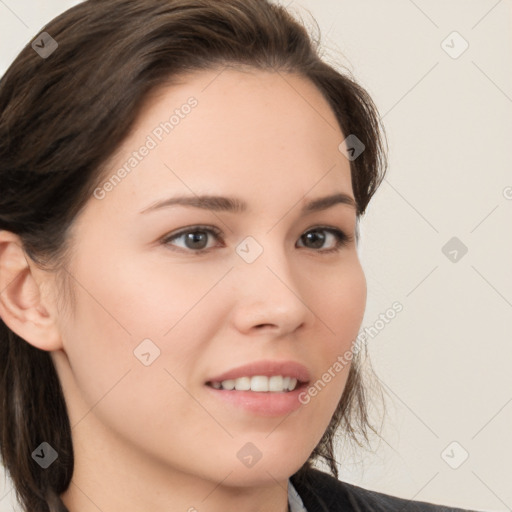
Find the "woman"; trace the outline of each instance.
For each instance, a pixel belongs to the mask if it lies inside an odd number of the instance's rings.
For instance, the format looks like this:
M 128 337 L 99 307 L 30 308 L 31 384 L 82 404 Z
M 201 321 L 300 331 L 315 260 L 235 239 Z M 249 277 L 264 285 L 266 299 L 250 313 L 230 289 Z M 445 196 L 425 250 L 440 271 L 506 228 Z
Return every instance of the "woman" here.
M 52 21 L 18 56 L 0 83 L 0 294 L 2 386 L 1 453 L 23 508 L 28 511 L 283 511 L 456 510 L 376 493 L 339 481 L 332 443 L 338 427 L 354 440 L 367 438 L 369 426 L 356 340 L 366 304 L 366 282 L 357 254 L 358 222 L 384 176 L 385 158 L 376 108 L 363 88 L 322 61 L 305 30 L 281 8 L 261 0 L 87 0 Z M 313 468 L 313 461 L 324 459 L 333 476 Z

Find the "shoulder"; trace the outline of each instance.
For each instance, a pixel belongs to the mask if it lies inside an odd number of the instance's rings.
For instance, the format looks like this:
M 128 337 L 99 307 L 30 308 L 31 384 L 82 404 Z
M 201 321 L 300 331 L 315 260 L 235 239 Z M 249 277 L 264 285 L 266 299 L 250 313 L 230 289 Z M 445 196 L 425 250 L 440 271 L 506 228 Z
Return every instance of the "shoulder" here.
M 366 489 L 341 481 L 322 471 L 315 469 L 309 469 L 301 473 L 297 473 L 291 477 L 292 483 L 302 500 L 308 512 L 409 512 L 476 512 L 424 502 L 405 499 Z

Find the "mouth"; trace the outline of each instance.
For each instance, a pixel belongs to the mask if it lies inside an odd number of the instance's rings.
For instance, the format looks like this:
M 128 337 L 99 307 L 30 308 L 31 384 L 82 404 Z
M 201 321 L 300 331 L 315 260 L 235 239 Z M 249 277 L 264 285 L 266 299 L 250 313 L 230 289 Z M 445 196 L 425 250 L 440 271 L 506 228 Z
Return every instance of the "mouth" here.
M 307 367 L 297 361 L 289 360 L 277 360 L 267 359 L 249 363 L 229 370 L 219 375 L 210 377 L 204 384 L 212 399 L 222 407 L 227 407 L 228 414 L 235 408 L 256 416 L 283 416 L 297 410 L 303 405 L 299 396 L 305 391 L 308 384 L 311 380 L 311 374 Z
M 311 374 L 308 368 L 299 362 L 291 360 L 259 360 L 229 370 L 219 375 L 210 377 L 205 383 L 205 387 L 209 392 L 212 399 L 218 404 L 230 411 L 234 408 L 253 415 L 275 417 L 289 414 L 297 410 L 303 405 L 299 398 L 311 380 Z
M 308 381 L 300 381 L 294 377 L 278 375 L 266 376 L 256 375 L 232 379 L 208 381 L 205 386 L 215 401 L 222 407 L 234 408 L 256 417 L 281 417 L 290 414 L 304 406 L 299 397 L 307 390 Z

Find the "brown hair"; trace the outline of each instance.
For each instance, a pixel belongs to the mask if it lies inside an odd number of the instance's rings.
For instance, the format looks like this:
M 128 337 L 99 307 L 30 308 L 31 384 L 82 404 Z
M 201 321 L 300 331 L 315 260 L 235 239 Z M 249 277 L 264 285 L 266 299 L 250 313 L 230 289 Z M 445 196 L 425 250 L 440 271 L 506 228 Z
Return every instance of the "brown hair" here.
M 65 270 L 71 244 L 70 227 L 100 181 L 106 163 L 129 133 L 149 93 L 183 73 L 220 68 L 227 65 L 298 74 L 312 81 L 331 105 L 344 135 L 355 134 L 366 146 L 362 154 L 350 164 L 358 221 L 384 177 L 386 165 L 383 137 L 376 107 L 367 92 L 352 78 L 322 61 L 318 52 L 319 42 L 312 39 L 305 27 L 281 7 L 262 0 L 86 0 L 51 21 L 43 30 L 58 42 L 58 48 L 43 59 L 29 43 L 15 59 L 0 82 L 0 227 L 18 235 L 28 256 L 42 268 L 55 273 L 62 287 L 62 298 L 71 296 Z M 74 465 L 70 423 L 60 382 L 49 353 L 31 346 L 0 321 L 0 447 L 3 463 L 14 484 L 18 499 L 26 511 L 67 511 L 60 497 L 70 484 Z M 338 426 L 356 442 L 360 435 L 367 440 L 368 427 L 375 431 L 369 422 L 367 392 L 363 386 L 360 361 L 358 356 L 353 359 L 344 392 L 327 431 L 303 467 L 295 474 L 300 476 L 317 458 L 325 461 L 334 475 L 338 474 L 332 446 Z M 48 469 L 41 469 L 30 455 L 45 440 L 58 452 L 58 458 Z

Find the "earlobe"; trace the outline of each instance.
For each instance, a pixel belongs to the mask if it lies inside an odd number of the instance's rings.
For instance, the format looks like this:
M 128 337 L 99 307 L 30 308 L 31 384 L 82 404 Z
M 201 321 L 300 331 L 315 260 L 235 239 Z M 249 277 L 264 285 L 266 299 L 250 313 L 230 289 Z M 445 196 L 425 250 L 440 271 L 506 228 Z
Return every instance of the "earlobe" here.
M 5 324 L 14 332 L 33 346 L 42 350 L 51 351 L 62 348 L 60 335 L 54 317 L 44 303 L 41 291 L 40 276 L 34 264 L 29 264 L 19 236 L 7 231 L 0 230 L 0 316 Z

